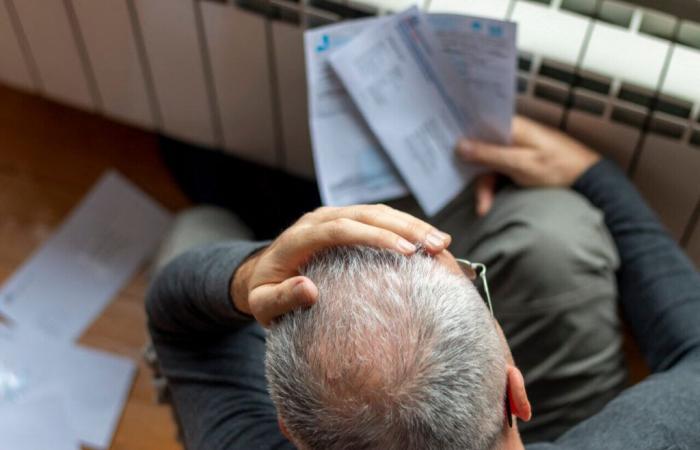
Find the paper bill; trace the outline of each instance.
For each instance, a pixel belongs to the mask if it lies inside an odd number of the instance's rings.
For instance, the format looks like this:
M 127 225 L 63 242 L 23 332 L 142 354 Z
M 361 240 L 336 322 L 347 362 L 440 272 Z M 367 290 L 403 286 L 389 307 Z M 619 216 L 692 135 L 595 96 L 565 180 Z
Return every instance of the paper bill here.
M 466 115 L 465 132 L 467 137 L 505 145 L 510 142 L 510 131 L 515 102 L 516 63 L 517 59 L 516 37 L 517 27 L 516 23 L 452 14 L 427 14 L 426 17 L 441 46 L 441 50 L 453 64 L 461 84 L 459 94 L 456 98 Z
M 79 441 L 67 420 L 62 399 L 57 396 L 48 396 L 28 401 L 19 405 L 0 405 L 0 449 L 15 450 L 41 450 L 45 449 L 58 450 L 81 450 Z
M 366 30 L 386 23 L 391 17 L 382 17 L 344 22 L 307 31 L 305 38 L 310 117 L 310 124 L 318 182 L 324 204 L 341 205 L 387 200 L 406 193 L 405 185 L 387 159 L 380 144 L 352 101 L 350 95 L 330 66 L 328 57 Z M 441 50 L 456 70 L 459 83 L 455 100 L 464 112 L 465 118 L 464 128 L 467 136 L 491 142 L 505 144 L 509 142 L 515 95 L 516 49 L 516 23 L 452 14 L 427 14 L 426 18 L 436 36 Z
M 434 215 L 461 191 L 474 172 L 474 168 L 459 163 L 454 156 L 454 147 L 459 138 L 466 135 L 466 114 L 455 99 L 459 94 L 459 82 L 455 68 L 442 52 L 439 44 L 425 18 L 415 7 L 392 17 L 379 27 L 372 27 L 330 56 L 330 62 L 371 128 L 392 160 L 427 215 Z
M 170 222 L 170 214 L 116 172 L 108 172 L 99 182 L 54 234 L 0 289 L 0 311 L 19 328 L 35 329 L 60 340 L 69 341 L 76 339 L 93 320 L 138 268 L 147 256 L 155 250 Z
M 346 22 L 307 31 L 304 36 L 305 43 L 310 129 L 317 178 L 323 203 L 327 205 L 340 206 L 359 203 L 370 203 L 394 198 L 408 194 L 408 190 L 382 149 L 381 145 L 369 128 L 347 92 L 329 64 L 328 57 L 368 27 L 378 25 L 388 19 L 383 17 Z
M 0 417 L 3 410 L 9 409 L 17 414 L 27 414 L 30 419 L 33 406 L 54 399 L 60 399 L 63 408 L 52 412 L 53 423 L 66 422 L 71 435 L 85 444 L 95 448 L 108 448 L 121 413 L 135 373 L 135 365 L 129 359 L 55 340 L 42 334 L 26 330 L 0 335 L 0 370 L 7 379 L 14 378 L 14 389 L 6 391 L 4 396 L 0 396 Z M 34 428 L 34 421 L 28 419 L 23 427 L 32 428 L 37 435 L 53 436 L 54 429 Z M 58 446 L 35 448 L 59 448 Z

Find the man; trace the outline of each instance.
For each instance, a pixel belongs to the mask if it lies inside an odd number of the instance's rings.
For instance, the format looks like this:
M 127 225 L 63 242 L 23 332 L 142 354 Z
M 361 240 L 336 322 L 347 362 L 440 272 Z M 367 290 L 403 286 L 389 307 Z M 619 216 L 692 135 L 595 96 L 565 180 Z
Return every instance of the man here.
M 532 416 L 525 380 L 537 421 L 539 410 L 543 417 L 528 439 L 560 437 L 548 444 L 528 444 L 529 449 L 584 448 L 700 448 L 696 406 L 700 400 L 700 277 L 622 174 L 587 148 L 555 131 L 518 117 L 514 123 L 514 147 L 504 148 L 462 141 L 457 152 L 466 160 L 491 168 L 523 186 L 570 187 L 579 194 L 559 189 L 536 190 L 505 188 L 494 197 L 490 181 L 477 186 L 477 209 L 485 216 L 472 221 L 463 207 L 450 206 L 435 223 L 448 224 L 455 237 L 451 250 L 488 266 L 494 311 L 512 348 L 515 362 L 494 323 L 445 250 L 452 240 L 421 220 L 385 206 L 326 208 L 306 215 L 270 244 L 241 241 L 223 243 L 187 252 L 168 265 L 155 281 L 148 298 L 149 326 L 189 448 L 524 448 L 517 425 L 510 426 L 509 414 L 526 421 Z M 654 375 L 616 396 L 621 387 L 619 334 L 613 304 L 616 272 L 622 310 Z M 265 333 L 252 319 L 271 327 L 268 360 L 270 387 L 278 409 L 271 403 L 264 377 Z M 609 246 L 608 229 L 615 245 Z
M 514 367 L 505 339 L 499 335 L 496 323 L 474 287 L 456 265 L 450 265 L 450 260 L 439 262 L 422 252 L 409 257 L 394 252 L 363 247 L 337 247 L 317 255 L 303 267 L 302 273 L 316 284 L 320 295 L 314 307 L 289 313 L 272 326 L 267 339 L 267 371 L 270 391 L 280 418 L 280 426 L 287 437 L 300 448 L 465 449 L 492 448 L 499 439 L 506 416 L 506 391 L 510 386 L 522 394 L 513 398 L 520 414 L 529 415 L 522 378 Z

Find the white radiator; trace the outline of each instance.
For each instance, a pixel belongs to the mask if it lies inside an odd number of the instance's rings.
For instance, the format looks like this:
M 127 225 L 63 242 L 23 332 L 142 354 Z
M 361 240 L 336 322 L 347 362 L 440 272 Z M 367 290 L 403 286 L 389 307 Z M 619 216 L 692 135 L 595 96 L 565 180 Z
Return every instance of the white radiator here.
M 217 148 L 257 162 L 312 179 L 313 167 L 309 141 L 302 41 L 302 29 L 339 20 L 401 9 L 416 2 L 409 0 L 239 0 L 238 5 L 209 1 L 175 0 L 0 0 L 0 79 L 1 83 L 149 130 L 208 147 Z M 512 20 L 519 23 L 518 111 L 563 129 L 619 162 L 679 241 L 700 267 L 700 24 L 616 1 L 582 0 L 422 0 L 421 6 L 430 11 L 479 15 Z M 700 16 L 700 1 L 686 0 L 695 17 Z

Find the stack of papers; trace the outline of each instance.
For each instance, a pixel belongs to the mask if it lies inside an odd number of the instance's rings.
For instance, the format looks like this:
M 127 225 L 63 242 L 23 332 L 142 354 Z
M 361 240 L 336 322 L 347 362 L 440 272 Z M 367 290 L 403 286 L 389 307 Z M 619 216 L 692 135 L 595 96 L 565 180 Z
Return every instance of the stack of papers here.
M 427 215 L 434 215 L 453 199 L 479 171 L 478 167 L 466 165 L 455 158 L 454 148 L 459 138 L 465 137 L 503 144 L 509 143 L 515 96 L 516 52 L 516 25 L 508 22 L 449 14 L 425 14 L 414 7 L 397 15 L 346 22 L 306 31 L 305 41 L 311 134 L 318 182 L 324 204 L 343 205 L 381 201 L 412 193 Z
M 109 447 L 135 373 L 135 363 L 129 359 L 77 345 L 75 341 L 157 246 L 170 223 L 170 214 L 114 171 L 105 175 L 50 239 L 10 279 L 0 290 L 0 312 L 10 323 L 0 323 L 0 449 L 26 450 L 49 449 L 79 449 L 82 444 L 97 449 Z

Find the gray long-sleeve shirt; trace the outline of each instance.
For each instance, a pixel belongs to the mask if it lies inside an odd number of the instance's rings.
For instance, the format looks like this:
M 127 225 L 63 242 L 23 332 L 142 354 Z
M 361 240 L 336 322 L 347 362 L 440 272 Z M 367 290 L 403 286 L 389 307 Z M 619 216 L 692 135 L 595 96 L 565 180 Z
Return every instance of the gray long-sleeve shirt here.
M 529 445 L 529 450 L 579 449 L 700 449 L 700 329 L 700 275 L 658 221 L 629 182 L 611 162 L 603 161 L 590 168 L 573 186 L 602 211 L 621 258 L 618 281 L 622 310 L 653 373 L 644 381 L 626 390 L 596 415 L 574 427 L 554 442 Z M 147 299 L 149 326 L 163 371 L 173 385 L 173 398 L 189 448 L 236 448 L 243 431 L 231 431 L 232 410 L 251 412 L 248 435 L 255 435 L 250 448 L 293 448 L 281 435 L 274 422 L 274 410 L 265 391 L 264 380 L 258 380 L 255 391 L 245 400 L 247 409 L 241 410 L 241 396 L 232 393 L 241 387 L 240 377 L 231 377 L 232 367 L 260 378 L 260 370 L 248 369 L 246 353 L 232 347 L 234 333 L 250 324 L 250 319 L 237 312 L 229 295 L 229 282 L 234 271 L 249 254 L 262 247 L 265 243 L 233 242 L 189 252 L 168 265 L 155 280 Z M 255 346 L 260 351 L 265 351 L 261 336 Z M 261 364 L 262 355 L 254 355 L 258 360 L 250 365 Z

